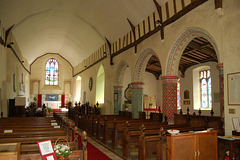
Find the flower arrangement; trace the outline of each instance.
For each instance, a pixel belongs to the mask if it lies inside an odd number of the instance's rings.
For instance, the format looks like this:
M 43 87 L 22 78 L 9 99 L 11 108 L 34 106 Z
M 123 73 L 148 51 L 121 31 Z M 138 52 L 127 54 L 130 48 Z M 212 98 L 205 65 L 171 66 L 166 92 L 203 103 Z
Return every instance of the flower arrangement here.
M 49 113 L 53 112 L 51 111 L 53 110 L 49 107 L 47 107 L 48 114 Z
M 71 150 L 69 146 L 62 144 L 58 144 L 54 146 L 54 150 L 58 158 L 59 157 L 62 156 L 60 157 L 65 157 L 65 158 L 69 156 L 71 154 Z

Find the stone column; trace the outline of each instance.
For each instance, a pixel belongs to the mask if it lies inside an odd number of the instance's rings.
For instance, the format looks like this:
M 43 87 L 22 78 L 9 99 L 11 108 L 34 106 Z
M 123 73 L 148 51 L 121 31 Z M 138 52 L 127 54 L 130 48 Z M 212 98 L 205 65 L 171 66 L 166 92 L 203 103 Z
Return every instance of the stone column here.
M 176 76 L 164 76 L 162 77 L 163 91 L 163 116 L 167 115 L 167 119 L 169 124 L 173 124 L 174 122 L 174 114 L 177 113 L 177 85 L 178 77 Z
M 121 111 L 122 103 L 122 90 L 123 86 L 114 86 L 114 114 L 117 115 L 119 114 L 119 111 Z
M 143 109 L 143 87 L 141 87 L 145 84 L 142 82 L 133 82 L 131 83 L 132 95 L 132 117 L 135 118 L 139 118 L 139 111 L 142 111 Z
M 224 123 L 224 82 L 223 67 L 223 63 L 222 63 L 220 64 L 219 64 L 216 66 L 219 71 L 219 77 L 220 91 L 220 114 L 222 118 L 222 119 Z

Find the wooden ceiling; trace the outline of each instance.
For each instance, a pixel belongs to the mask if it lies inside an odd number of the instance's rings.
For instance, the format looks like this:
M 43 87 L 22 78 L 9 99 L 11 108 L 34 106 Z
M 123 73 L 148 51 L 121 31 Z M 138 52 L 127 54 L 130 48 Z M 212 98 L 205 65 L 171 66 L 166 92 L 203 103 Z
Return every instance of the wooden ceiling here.
M 199 37 L 194 39 L 187 45 L 181 57 L 179 65 L 179 69 L 181 72 L 181 76 L 184 77 L 185 75 L 185 71 L 190 67 L 197 64 L 201 63 L 210 62 L 208 61 L 214 62 L 218 62 L 217 56 L 215 51 L 212 45 L 205 39 L 201 37 Z M 159 77 L 162 73 L 162 68 L 160 62 L 156 56 L 152 56 L 149 60 L 147 65 L 146 67 L 146 71 L 151 73 L 157 78 L 155 79 L 159 79 Z
M 162 68 L 159 60 L 156 56 L 152 56 L 149 60 L 147 65 L 145 71 L 148 72 L 152 73 L 156 78 L 158 80 L 160 75 L 162 74 Z

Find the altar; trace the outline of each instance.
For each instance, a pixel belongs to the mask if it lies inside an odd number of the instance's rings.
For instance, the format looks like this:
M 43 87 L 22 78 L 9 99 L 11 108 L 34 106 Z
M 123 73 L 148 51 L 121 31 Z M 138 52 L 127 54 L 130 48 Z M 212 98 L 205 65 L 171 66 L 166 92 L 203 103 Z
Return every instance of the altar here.
M 60 108 L 61 104 L 61 98 L 60 100 L 59 95 L 55 94 L 46 94 L 45 101 L 42 102 L 47 106 L 45 107 L 48 107 L 52 109 L 60 109 L 61 107 Z
M 146 112 L 146 119 L 149 119 L 150 117 L 150 113 L 153 112 L 155 113 L 159 111 L 159 108 L 157 108 L 156 100 L 156 96 L 149 96 L 145 95 L 143 99 L 143 107 L 144 105 L 143 111 Z
M 61 107 L 60 108 L 61 104 L 61 101 L 46 101 L 42 102 L 47 106 L 45 107 L 48 107 L 52 109 L 60 109 Z

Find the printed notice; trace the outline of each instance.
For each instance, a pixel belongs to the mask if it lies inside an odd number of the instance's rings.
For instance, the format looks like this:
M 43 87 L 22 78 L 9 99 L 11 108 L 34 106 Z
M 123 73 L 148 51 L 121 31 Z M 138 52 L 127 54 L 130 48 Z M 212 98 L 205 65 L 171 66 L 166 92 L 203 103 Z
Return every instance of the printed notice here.
M 4 130 L 4 133 L 12 133 L 14 131 L 12 130 Z
M 59 124 L 56 123 L 51 123 L 51 126 L 55 126 Z
M 54 128 L 60 128 L 60 126 L 54 126 Z
M 54 160 L 54 159 L 53 155 L 47 157 L 46 156 L 47 160 Z
M 240 72 L 238 73 L 236 73 L 228 74 L 228 104 L 231 105 L 239 105 L 240 103 L 240 97 L 239 99 L 240 93 Z
M 43 141 L 45 142 L 40 142 L 39 145 L 39 147 L 41 151 L 42 155 L 44 155 L 49 154 L 54 152 L 53 149 L 51 142 L 52 141 Z

